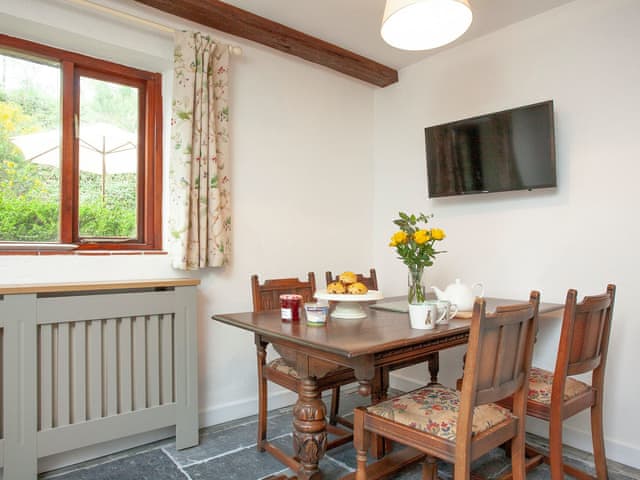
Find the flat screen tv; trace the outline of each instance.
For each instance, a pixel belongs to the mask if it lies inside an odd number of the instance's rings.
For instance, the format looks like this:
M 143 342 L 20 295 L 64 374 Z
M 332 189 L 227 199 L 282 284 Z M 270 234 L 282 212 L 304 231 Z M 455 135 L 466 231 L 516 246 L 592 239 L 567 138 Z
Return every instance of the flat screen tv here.
M 425 128 L 427 165 L 429 198 L 469 194 L 556 187 L 556 176 L 553 101 L 547 101 L 517 108 Z

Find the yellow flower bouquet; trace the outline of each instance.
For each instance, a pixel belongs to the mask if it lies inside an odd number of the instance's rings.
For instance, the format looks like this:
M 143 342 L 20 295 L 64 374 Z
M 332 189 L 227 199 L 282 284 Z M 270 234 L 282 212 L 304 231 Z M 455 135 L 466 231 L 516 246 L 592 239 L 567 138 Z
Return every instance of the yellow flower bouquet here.
M 425 301 L 425 292 L 422 280 L 424 268 L 432 265 L 436 256 L 444 251 L 436 250 L 435 243 L 443 240 L 446 236 L 444 231 L 439 228 L 425 228 L 434 214 L 426 215 L 422 213 L 409 215 L 403 212 L 399 212 L 399 217 L 392 222 L 400 229 L 392 235 L 389 246 L 395 249 L 398 256 L 409 269 L 409 293 L 408 297 L 409 303 L 419 303 Z

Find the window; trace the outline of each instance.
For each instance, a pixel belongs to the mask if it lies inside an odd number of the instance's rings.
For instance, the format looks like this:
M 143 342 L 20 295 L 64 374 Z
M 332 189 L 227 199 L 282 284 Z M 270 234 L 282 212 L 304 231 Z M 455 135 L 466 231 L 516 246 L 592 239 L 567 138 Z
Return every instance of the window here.
M 160 75 L 6 36 L 0 34 L 0 247 L 7 249 L 72 248 L 97 250 L 161 249 L 162 120 Z

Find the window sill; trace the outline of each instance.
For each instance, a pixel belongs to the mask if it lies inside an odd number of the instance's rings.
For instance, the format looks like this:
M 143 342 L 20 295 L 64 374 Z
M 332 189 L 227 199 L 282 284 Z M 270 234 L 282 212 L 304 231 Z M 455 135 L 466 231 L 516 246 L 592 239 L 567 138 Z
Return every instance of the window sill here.
M 0 243 L 0 252 L 7 251 L 68 251 L 77 249 L 79 245 L 71 244 L 64 244 L 42 243 Z
M 44 243 L 40 244 L 32 243 L 27 244 L 13 243 L 0 244 L 0 256 L 13 255 L 71 255 L 94 256 L 129 255 L 166 255 L 167 251 L 157 250 L 126 250 L 122 249 L 116 250 L 95 250 L 79 249 L 79 246 L 75 244 L 56 244 Z

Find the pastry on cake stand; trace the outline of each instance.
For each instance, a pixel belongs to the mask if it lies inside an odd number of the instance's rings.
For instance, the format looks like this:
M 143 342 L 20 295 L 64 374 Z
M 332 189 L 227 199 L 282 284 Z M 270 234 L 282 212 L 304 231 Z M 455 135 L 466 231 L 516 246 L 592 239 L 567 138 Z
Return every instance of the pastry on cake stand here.
M 374 290 L 370 290 L 364 294 L 341 294 L 327 293 L 326 290 L 318 290 L 313 296 L 320 300 L 324 300 L 333 302 L 337 302 L 333 311 L 330 317 L 345 319 L 357 319 L 364 318 L 368 315 L 362 307 L 362 303 L 380 300 L 384 298 L 380 291 Z

